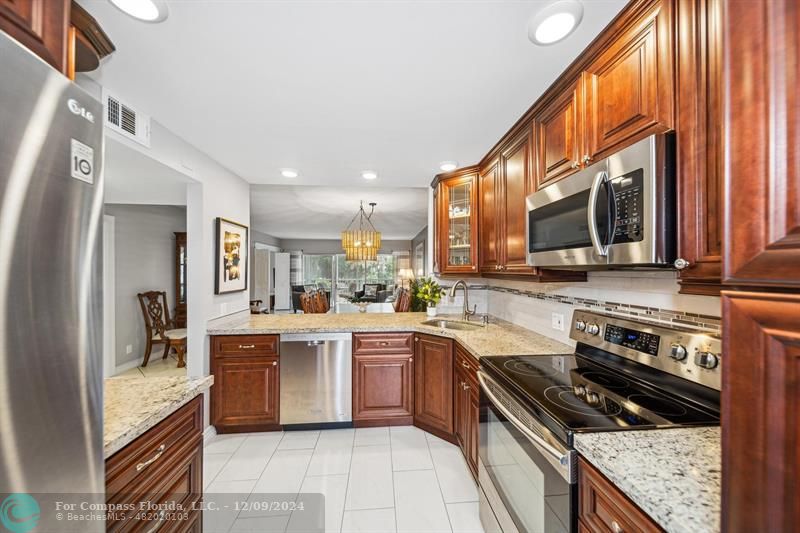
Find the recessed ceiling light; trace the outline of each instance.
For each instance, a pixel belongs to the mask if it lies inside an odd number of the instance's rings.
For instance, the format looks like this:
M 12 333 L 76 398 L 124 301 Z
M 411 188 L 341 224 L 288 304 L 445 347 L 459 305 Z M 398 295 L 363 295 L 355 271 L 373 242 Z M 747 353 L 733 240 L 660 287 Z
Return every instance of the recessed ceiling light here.
M 440 163 L 440 168 L 442 171 L 449 172 L 454 170 L 458 167 L 458 163 L 455 161 L 444 161 Z
M 374 171 L 366 170 L 367 171 L 363 171 L 361 175 L 365 179 L 369 180 L 373 180 L 377 178 L 378 174 Z
M 528 37 L 534 44 L 546 46 L 557 42 L 565 38 L 574 31 L 582 20 L 583 12 L 583 5 L 576 0 L 561 0 L 542 9 L 531 18 L 528 24 Z
M 296 169 L 288 168 L 284 168 L 280 170 L 282 176 L 286 178 L 296 178 L 299 174 L 299 173 Z
M 109 0 L 113 5 L 130 16 L 139 20 L 147 22 L 160 22 L 166 19 L 168 15 L 168 9 L 165 0 Z

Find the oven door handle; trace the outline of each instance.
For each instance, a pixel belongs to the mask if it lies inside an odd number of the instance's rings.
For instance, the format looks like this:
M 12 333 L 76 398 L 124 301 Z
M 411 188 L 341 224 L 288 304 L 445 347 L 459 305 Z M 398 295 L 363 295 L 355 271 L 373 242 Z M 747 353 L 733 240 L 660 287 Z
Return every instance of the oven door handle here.
M 608 246 L 601 242 L 596 215 L 596 205 L 600 189 L 603 184 L 607 182 L 609 174 L 605 171 L 599 171 L 594 178 L 590 190 L 587 213 L 589 234 L 595 253 L 602 258 L 608 256 Z
M 574 483 L 575 473 L 573 466 L 574 460 L 574 451 L 568 450 L 560 450 L 549 443 L 541 436 L 533 431 L 525 425 L 508 409 L 503 404 L 489 389 L 487 382 L 492 380 L 486 376 L 483 372 L 479 371 L 477 375 L 481 388 L 495 407 L 520 431 L 533 443 L 542 450 L 551 456 L 561 467 L 563 471 L 562 475 L 567 482 Z

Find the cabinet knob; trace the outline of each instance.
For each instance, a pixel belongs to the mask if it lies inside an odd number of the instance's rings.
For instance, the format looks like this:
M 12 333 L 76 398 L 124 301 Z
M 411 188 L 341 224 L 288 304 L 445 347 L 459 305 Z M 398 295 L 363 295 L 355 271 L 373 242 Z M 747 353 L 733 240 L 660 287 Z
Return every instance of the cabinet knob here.
M 682 270 L 690 266 L 690 262 L 687 260 L 682 258 L 678 258 L 673 262 L 674 267 L 678 270 Z
M 571 166 L 572 169 L 577 169 L 579 167 L 579 163 L 577 162 L 573 162 Z
M 378 343 L 380 344 L 378 345 L 383 346 L 389 346 L 390 343 L 387 341 L 382 341 Z
M 415 337 L 415 342 L 418 342 L 419 341 L 419 337 Z
M 465 391 L 470 389 L 470 385 L 469 385 L 465 382 L 462 383 L 463 390 L 465 390 Z
M 583 163 L 586 164 L 587 164 L 592 161 L 592 157 L 590 157 L 587 153 L 583 158 Z
M 413 362 L 413 357 L 411 357 L 407 360 L 410 362 Z
M 462 361 L 462 367 L 467 368 L 465 369 L 469 369 L 471 368 L 468 362 L 464 361 Z
M 612 521 L 611 526 L 613 533 L 624 533 L 623 529 L 616 521 Z
M 278 364 L 278 362 L 277 361 L 273 361 L 272 364 L 272 366 L 277 366 Z

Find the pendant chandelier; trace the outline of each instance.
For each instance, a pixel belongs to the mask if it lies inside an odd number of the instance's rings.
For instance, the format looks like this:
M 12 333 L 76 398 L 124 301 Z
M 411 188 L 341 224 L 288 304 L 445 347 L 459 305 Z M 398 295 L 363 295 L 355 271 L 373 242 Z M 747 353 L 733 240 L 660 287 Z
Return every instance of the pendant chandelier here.
M 358 212 L 353 218 L 347 228 L 341 233 L 342 247 L 345 252 L 345 257 L 346 261 L 373 261 L 377 260 L 377 255 L 381 245 L 381 233 L 376 230 L 370 220 L 375 208 L 376 203 L 372 202 L 368 205 L 372 208 L 368 216 L 364 210 L 362 201 Z

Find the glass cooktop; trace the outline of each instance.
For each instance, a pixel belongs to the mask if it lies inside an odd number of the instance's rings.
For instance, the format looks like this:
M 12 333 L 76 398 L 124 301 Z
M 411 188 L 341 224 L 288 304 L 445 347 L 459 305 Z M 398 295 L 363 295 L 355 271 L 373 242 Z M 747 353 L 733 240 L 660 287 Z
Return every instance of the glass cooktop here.
M 719 425 L 719 412 L 658 388 L 637 376 L 614 370 L 578 354 L 548 356 L 493 356 L 480 359 L 483 369 L 536 411 L 542 411 L 567 433 L 579 431 L 595 431 L 693 425 Z

